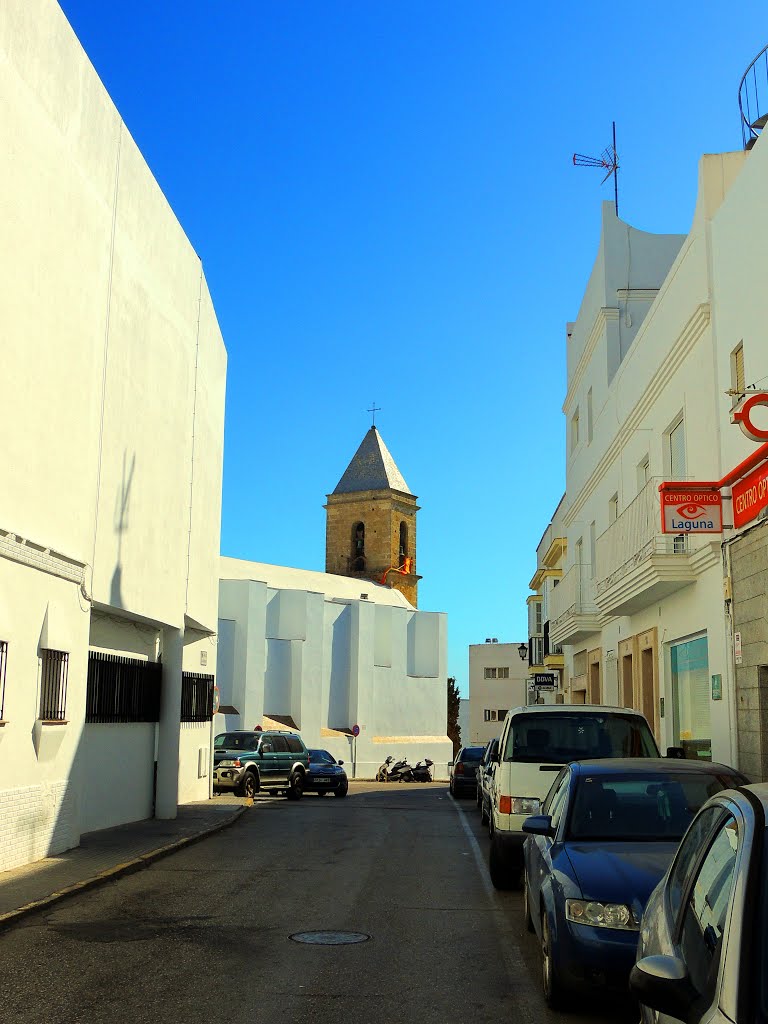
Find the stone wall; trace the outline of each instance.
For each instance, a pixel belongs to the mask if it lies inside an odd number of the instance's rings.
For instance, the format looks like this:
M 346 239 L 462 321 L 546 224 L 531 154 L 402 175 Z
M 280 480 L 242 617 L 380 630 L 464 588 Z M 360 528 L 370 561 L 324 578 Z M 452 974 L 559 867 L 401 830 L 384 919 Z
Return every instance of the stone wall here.
M 768 521 L 738 538 L 731 547 L 731 567 L 733 594 L 733 629 L 741 634 L 742 664 L 735 667 L 739 766 L 754 782 L 768 779 Z

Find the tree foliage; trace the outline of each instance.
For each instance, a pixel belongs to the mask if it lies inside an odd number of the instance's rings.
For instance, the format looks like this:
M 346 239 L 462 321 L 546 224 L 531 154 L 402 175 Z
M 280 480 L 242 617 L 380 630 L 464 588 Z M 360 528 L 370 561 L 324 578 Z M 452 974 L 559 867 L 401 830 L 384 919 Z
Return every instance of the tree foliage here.
M 447 681 L 447 734 L 453 745 L 454 756 L 461 745 L 461 732 L 459 723 L 460 705 L 460 697 L 455 677 L 449 677 Z

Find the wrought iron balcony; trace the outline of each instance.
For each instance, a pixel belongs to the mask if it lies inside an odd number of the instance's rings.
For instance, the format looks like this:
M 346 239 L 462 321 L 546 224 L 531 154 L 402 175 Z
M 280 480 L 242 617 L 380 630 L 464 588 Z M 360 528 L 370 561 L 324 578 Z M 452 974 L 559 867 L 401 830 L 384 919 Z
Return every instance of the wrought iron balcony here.
M 603 620 L 595 598 L 595 582 L 591 575 L 590 565 L 585 564 L 574 564 L 566 573 L 550 597 L 550 638 L 554 644 L 577 644 L 591 634 L 599 631 Z
M 750 150 L 768 123 L 768 46 L 766 46 L 752 62 L 744 74 L 739 86 L 738 97 L 744 148 Z
M 596 541 L 596 605 L 604 615 L 629 614 L 647 606 L 693 582 L 699 574 L 719 560 L 719 538 L 705 535 L 698 536 L 662 534 L 660 526 L 660 502 L 658 488 L 660 479 L 654 477 Z

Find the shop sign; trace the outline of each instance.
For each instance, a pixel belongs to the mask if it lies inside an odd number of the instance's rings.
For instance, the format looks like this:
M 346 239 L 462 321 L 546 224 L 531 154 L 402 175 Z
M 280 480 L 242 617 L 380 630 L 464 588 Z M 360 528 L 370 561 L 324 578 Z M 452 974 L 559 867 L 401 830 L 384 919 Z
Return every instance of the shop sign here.
M 554 689 L 556 685 L 556 677 L 554 673 L 546 672 L 541 672 L 533 674 L 533 684 L 535 688 L 540 689 L 546 688 L 549 689 Z
M 690 488 L 675 490 L 661 490 L 662 532 L 678 534 L 691 532 L 704 533 L 722 533 L 722 499 L 720 491 Z
M 734 656 L 736 665 L 742 665 L 743 661 L 741 632 L 737 631 L 733 634 L 734 646 Z
M 755 519 L 763 508 L 768 507 L 768 463 L 761 466 L 736 483 L 732 485 L 732 494 L 734 526 L 738 528 Z
M 744 434 L 753 441 L 760 442 L 768 441 L 768 428 L 759 426 L 752 419 L 755 409 L 761 406 L 768 406 L 768 392 L 751 392 L 744 396 L 731 411 L 731 423 L 737 423 Z

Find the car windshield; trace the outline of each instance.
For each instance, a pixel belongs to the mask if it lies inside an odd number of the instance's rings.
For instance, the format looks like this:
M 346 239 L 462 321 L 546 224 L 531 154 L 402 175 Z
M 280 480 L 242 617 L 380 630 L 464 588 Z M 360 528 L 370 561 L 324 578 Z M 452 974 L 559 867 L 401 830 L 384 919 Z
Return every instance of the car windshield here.
M 647 723 L 638 715 L 554 712 L 550 714 L 537 713 L 523 714 L 514 717 L 506 741 L 503 760 L 515 762 L 550 762 L 564 764 L 579 759 L 630 757 L 659 757 L 659 752 Z
M 481 747 L 470 747 L 468 748 L 464 748 L 460 755 L 459 760 L 463 762 L 466 761 L 475 761 L 479 762 L 481 759 L 485 748 Z
M 336 762 L 330 752 L 324 750 L 310 749 L 309 754 L 310 761 L 318 763 L 322 763 L 335 764 Z
M 239 750 L 256 750 L 260 738 L 260 734 L 234 733 L 227 733 L 217 735 L 214 740 L 214 749 Z
M 713 772 L 653 772 L 638 774 L 586 775 L 579 780 L 568 817 L 566 837 L 573 840 L 679 841 L 699 808 L 713 795 L 742 781 L 739 776 Z

